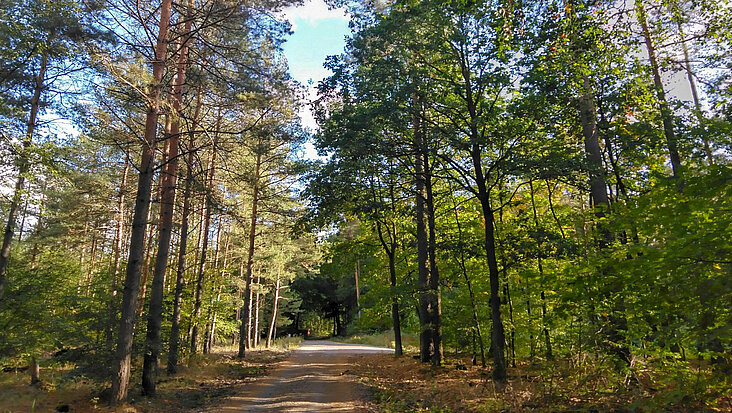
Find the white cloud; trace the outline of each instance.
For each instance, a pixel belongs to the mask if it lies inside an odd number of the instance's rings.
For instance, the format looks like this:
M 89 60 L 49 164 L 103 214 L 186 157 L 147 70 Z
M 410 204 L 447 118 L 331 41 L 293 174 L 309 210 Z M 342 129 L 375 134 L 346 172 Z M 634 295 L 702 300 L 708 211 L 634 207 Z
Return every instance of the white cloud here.
M 334 18 L 346 20 L 348 19 L 344 8 L 334 9 L 330 9 L 323 0 L 306 0 L 304 4 L 299 6 L 291 6 L 284 9 L 281 16 L 288 20 L 292 25 L 293 30 L 297 30 L 296 20 L 301 20 L 314 27 L 317 26 L 320 21 Z

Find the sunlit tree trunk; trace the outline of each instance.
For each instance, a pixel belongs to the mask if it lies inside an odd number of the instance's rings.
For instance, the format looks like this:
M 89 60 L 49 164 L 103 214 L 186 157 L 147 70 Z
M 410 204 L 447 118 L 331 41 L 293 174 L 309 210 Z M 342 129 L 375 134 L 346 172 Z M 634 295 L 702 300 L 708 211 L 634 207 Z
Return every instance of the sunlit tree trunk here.
M 145 241 L 145 233 L 152 186 L 156 136 L 168 42 L 168 34 L 172 0 L 163 0 L 160 6 L 160 17 L 153 64 L 153 83 L 150 89 L 149 104 L 146 120 L 139 178 L 133 218 L 129 257 L 128 261 L 117 346 L 113 368 L 114 372 L 112 383 L 111 403 L 115 404 L 126 398 L 130 376 L 131 354 L 141 270 Z
M 246 319 L 242 321 L 240 333 L 241 337 L 245 337 L 245 332 L 249 340 L 249 333 L 244 329 L 249 325 L 249 321 L 251 312 L 251 284 L 253 272 L 256 232 L 257 224 L 256 226 L 259 198 L 259 188 L 262 154 L 258 151 L 256 155 L 254 182 L 253 188 L 252 203 L 248 241 L 246 276 L 246 285 L 244 294 L 245 300 L 242 311 Z M 239 345 L 238 357 L 245 357 L 246 351 L 246 343 L 241 339 Z
M 113 246 L 112 280 L 108 305 L 108 319 L 109 325 L 106 331 L 106 345 L 107 349 L 111 349 L 113 345 L 114 335 L 113 326 L 116 320 L 116 312 L 118 288 L 118 282 L 124 238 L 125 204 L 125 200 L 127 180 L 130 164 L 128 154 L 125 154 L 124 164 L 121 177 L 118 196 L 116 225 Z
M 280 287 L 280 274 L 278 273 L 276 278 L 275 289 L 275 293 L 273 301 L 272 310 L 272 316 L 269 328 L 265 346 L 268 349 L 271 345 L 272 341 L 274 338 L 278 313 L 278 307 Z

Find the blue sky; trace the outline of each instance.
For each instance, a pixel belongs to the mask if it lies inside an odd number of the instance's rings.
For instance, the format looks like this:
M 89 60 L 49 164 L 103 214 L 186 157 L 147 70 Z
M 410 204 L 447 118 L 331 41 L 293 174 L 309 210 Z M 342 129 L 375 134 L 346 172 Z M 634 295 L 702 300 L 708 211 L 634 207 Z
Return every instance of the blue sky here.
M 330 72 L 322 66 L 327 56 L 342 53 L 345 43 L 345 36 L 349 34 L 348 23 L 348 18 L 343 9 L 330 10 L 322 0 L 311 0 L 298 7 L 291 7 L 284 10 L 283 15 L 292 25 L 293 33 L 284 45 L 284 54 L 287 59 L 292 77 L 309 88 L 309 99 L 313 99 L 315 95 L 315 87 L 319 81 L 328 76 Z M 310 112 L 306 109 L 300 113 L 304 125 L 313 129 L 316 125 Z M 307 84 L 312 79 L 312 85 Z

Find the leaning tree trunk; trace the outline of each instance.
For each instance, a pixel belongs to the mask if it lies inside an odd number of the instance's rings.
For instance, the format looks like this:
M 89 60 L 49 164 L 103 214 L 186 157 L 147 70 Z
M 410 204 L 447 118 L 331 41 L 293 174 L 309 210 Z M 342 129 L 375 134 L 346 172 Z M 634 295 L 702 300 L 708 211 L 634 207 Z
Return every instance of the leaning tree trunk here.
M 141 270 L 145 241 L 146 219 L 148 214 L 153 177 L 156 135 L 168 42 L 169 23 L 171 12 L 172 0 L 163 0 L 160 7 L 159 31 L 157 36 L 153 66 L 153 83 L 149 97 L 150 105 L 147 113 L 139 179 L 132 225 L 130 247 L 124 291 L 119 332 L 113 372 L 111 403 L 115 404 L 126 398 L 130 374 L 132 344 Z
M 275 295 L 273 300 L 272 315 L 266 342 L 265 347 L 268 348 L 270 347 L 275 334 L 277 317 L 278 315 L 278 306 L 280 287 L 280 276 L 278 272 L 275 287 Z
M 653 75 L 655 89 L 661 113 L 664 132 L 669 153 L 674 178 L 678 180 L 680 185 L 682 185 L 683 176 L 682 162 L 679 154 L 676 135 L 675 137 L 673 114 L 666 98 L 665 92 L 660 73 L 660 68 L 657 60 L 655 48 L 649 27 L 645 8 L 642 0 L 635 0 L 636 10 L 639 22 L 642 28 L 645 43 Z
M 249 331 L 251 312 L 251 287 L 253 272 L 256 232 L 256 226 L 259 197 L 259 187 L 262 156 L 260 152 L 256 154 L 255 174 L 255 180 L 253 190 L 252 206 L 249 233 L 248 242 L 246 277 L 246 285 L 244 294 L 245 300 L 241 312 L 245 318 L 242 322 L 240 328 L 240 335 L 241 337 L 239 345 L 238 357 L 243 358 L 246 354 L 246 345 L 249 339 Z M 246 332 L 247 342 L 243 341 Z
M 40 105 L 40 97 L 45 87 L 45 77 L 48 65 L 48 51 L 46 50 L 41 57 L 41 63 L 38 74 L 35 80 L 34 92 L 30 102 L 30 111 L 25 138 L 23 141 L 18 160 L 18 175 L 10 205 L 8 217 L 5 228 L 2 245 L 0 249 L 0 305 L 4 294 L 7 270 L 10 254 L 11 246 L 14 235 L 16 220 L 20 207 L 26 176 L 30 168 L 29 152 L 32 144 L 33 135 L 35 130 L 37 117 Z

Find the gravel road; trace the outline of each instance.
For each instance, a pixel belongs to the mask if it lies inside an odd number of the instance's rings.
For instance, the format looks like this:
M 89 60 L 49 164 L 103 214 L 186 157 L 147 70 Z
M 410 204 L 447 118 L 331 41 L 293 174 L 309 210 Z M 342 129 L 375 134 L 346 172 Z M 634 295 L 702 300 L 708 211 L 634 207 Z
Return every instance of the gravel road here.
M 349 367 L 355 358 L 366 354 L 394 352 L 390 349 L 352 344 L 346 344 L 327 341 L 306 341 L 283 363 L 266 376 L 248 386 L 243 392 L 226 400 L 224 404 L 208 411 L 216 412 L 366 412 L 362 399 L 362 389 L 357 377 L 349 373 Z

